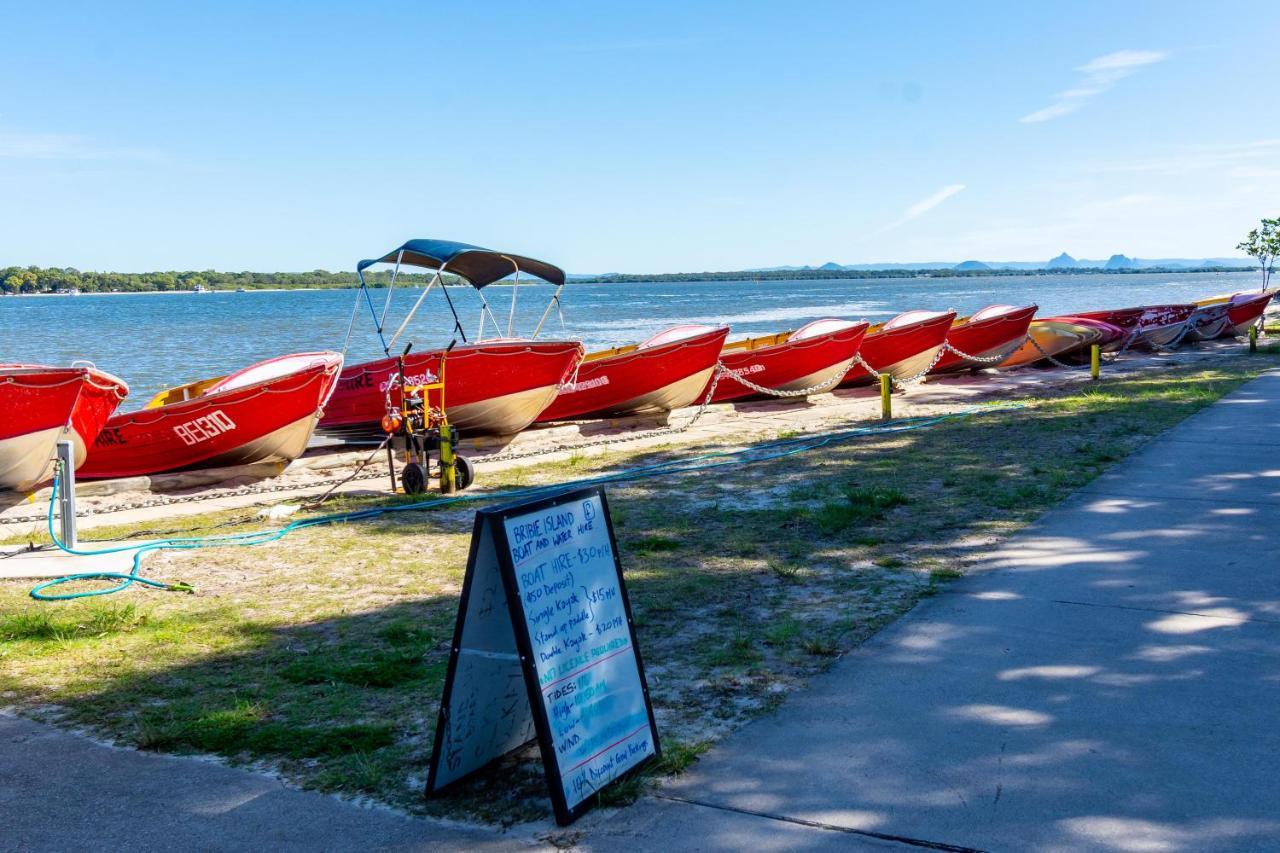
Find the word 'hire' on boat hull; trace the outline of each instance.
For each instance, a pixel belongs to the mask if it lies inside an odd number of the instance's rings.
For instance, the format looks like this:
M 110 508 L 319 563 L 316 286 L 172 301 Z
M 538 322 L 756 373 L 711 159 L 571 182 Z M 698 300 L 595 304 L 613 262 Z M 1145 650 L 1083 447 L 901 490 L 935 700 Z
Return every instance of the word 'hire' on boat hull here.
M 554 402 L 538 417 L 538 421 L 607 417 L 669 412 L 698 402 L 714 371 L 729 328 L 691 324 L 666 328 L 641 343 L 588 354 L 579 366 L 573 381 L 562 386 Z
M 392 354 L 392 348 L 406 333 L 410 323 L 428 295 L 438 284 L 454 320 L 448 333 L 455 339 L 445 358 L 444 394 L 447 419 L 456 429 L 469 434 L 513 434 L 527 427 L 552 403 L 562 385 L 570 380 L 585 350 L 575 341 L 536 341 L 553 307 L 557 309 L 566 274 L 560 268 L 532 258 L 445 240 L 415 239 L 378 258 L 359 262 L 356 269 L 360 281 L 347 338 L 363 301 L 370 311 L 385 357 L 349 366 L 343 372 L 320 425 L 321 432 L 346 437 L 382 437 L 381 418 L 399 402 L 398 357 L 404 355 L 407 384 L 435 383 L 445 348 Z M 530 337 L 512 338 L 519 276 L 528 273 L 557 287 Z M 433 276 L 392 335 L 384 334 L 395 281 L 401 266 L 413 266 L 435 271 Z M 443 275 L 456 275 L 476 290 L 481 302 L 480 325 L 474 340 L 468 341 Z M 486 319 L 500 334 L 502 329 L 483 294 L 483 288 L 514 274 L 516 278 L 511 291 L 511 309 L 505 337 L 484 339 Z M 381 262 L 396 265 L 381 312 L 375 309 L 364 275 L 366 269 Z
M 800 329 L 733 342 L 725 345 L 721 357 L 724 371 L 715 387 L 711 402 L 723 402 L 755 397 L 760 392 L 742 382 L 790 395 L 800 395 L 811 389 L 829 390 L 847 373 L 862 344 L 868 327 L 867 323 L 828 318 L 810 322 Z

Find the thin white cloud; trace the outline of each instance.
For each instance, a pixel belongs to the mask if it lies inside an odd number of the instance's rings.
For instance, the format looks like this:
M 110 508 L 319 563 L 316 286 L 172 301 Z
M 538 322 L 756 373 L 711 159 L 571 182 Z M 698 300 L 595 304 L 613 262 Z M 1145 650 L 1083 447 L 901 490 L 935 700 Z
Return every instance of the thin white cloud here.
M 1075 69 L 1087 73 L 1107 72 L 1123 70 L 1127 72 L 1132 69 L 1162 61 L 1168 57 L 1168 53 L 1164 51 L 1122 50 L 1099 57 Z
M 110 149 L 96 145 L 92 140 L 76 134 L 37 132 L 0 132 L 0 159 L 31 160 L 84 160 L 155 159 L 155 152 L 143 149 Z
M 1076 111 L 1088 100 L 1111 89 L 1118 81 L 1142 67 L 1163 61 L 1168 57 L 1168 52 L 1145 50 L 1123 50 L 1098 57 L 1074 69 L 1086 76 L 1080 85 L 1059 93 L 1052 104 L 1019 118 L 1020 123 L 1038 123 L 1060 117 Z
M 1035 123 L 1049 120 L 1063 116 L 1073 112 L 1081 106 L 1080 102 L 1062 101 L 1027 115 L 1019 120 L 1024 123 Z
M 945 187 L 924 199 L 908 207 L 901 217 L 878 230 L 874 234 L 882 234 L 897 228 L 937 207 L 948 199 L 965 189 L 965 184 L 953 184 Z

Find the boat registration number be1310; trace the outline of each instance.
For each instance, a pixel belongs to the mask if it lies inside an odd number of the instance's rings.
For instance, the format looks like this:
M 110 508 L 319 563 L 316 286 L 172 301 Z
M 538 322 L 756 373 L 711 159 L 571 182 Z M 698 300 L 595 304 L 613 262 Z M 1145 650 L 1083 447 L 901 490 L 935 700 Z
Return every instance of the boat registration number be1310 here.
M 175 433 L 188 447 L 211 439 L 217 436 L 236 429 L 236 424 L 221 410 L 215 410 L 209 414 L 173 427 Z

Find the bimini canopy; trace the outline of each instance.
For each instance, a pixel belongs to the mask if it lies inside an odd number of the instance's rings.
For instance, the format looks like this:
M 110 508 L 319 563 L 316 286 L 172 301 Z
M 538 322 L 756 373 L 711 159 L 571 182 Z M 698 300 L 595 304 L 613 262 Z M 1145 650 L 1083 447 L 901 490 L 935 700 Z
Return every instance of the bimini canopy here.
M 445 271 L 463 277 L 476 288 L 482 288 L 517 272 L 532 275 L 556 285 L 565 284 L 565 272 L 552 264 L 523 256 L 499 252 L 464 243 L 433 239 L 412 239 L 380 258 L 361 260 L 356 271 L 361 272 L 375 263 L 397 263 Z

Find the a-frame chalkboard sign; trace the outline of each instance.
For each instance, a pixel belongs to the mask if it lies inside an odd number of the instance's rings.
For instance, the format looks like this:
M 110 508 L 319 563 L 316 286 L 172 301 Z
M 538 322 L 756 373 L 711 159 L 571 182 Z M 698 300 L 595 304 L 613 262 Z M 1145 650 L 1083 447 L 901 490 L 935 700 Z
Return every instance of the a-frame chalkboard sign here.
M 538 740 L 557 823 L 568 824 L 590 807 L 601 787 L 634 771 L 661 753 L 605 493 L 599 486 L 477 512 L 438 721 L 427 786 L 428 796 L 472 774 L 534 738 Z

